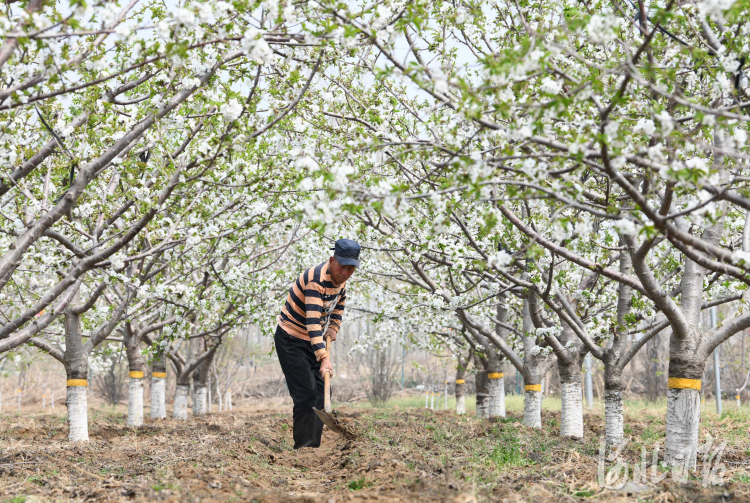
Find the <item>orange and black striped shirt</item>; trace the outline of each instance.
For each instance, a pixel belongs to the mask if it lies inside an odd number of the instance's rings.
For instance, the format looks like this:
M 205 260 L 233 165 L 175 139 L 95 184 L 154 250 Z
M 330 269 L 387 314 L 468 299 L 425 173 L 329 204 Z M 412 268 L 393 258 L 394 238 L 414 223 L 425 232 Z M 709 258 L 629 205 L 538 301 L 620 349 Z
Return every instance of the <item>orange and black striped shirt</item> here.
M 323 335 L 326 330 L 336 334 L 341 326 L 346 297 L 345 283 L 337 287 L 333 283 L 328 272 L 329 263 L 325 262 L 303 272 L 290 289 L 284 306 L 278 319 L 279 326 L 286 332 L 292 336 L 309 341 L 318 361 L 327 356 Z

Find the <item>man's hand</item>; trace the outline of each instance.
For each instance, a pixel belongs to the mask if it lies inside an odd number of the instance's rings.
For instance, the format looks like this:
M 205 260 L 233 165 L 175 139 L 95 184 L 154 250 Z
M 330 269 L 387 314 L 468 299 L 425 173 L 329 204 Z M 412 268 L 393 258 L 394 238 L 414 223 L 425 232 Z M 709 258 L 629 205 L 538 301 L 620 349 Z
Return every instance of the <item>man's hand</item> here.
M 336 332 L 332 330 L 328 330 L 324 338 L 325 340 L 325 337 L 330 337 L 331 342 L 335 341 L 337 333 Z
M 333 378 L 333 368 L 329 357 L 326 357 L 320 360 L 320 370 L 321 376 L 325 377 L 324 376 L 326 371 L 329 371 L 331 375 L 331 378 Z

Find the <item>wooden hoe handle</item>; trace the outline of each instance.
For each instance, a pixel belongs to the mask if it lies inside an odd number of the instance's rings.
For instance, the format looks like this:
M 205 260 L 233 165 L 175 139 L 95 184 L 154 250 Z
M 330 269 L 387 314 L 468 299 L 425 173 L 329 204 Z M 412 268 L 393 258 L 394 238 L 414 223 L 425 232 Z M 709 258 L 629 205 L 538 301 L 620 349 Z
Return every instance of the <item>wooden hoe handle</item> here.
M 330 387 L 330 372 L 324 372 L 324 411 L 326 414 L 330 414 L 332 410 L 331 402 Z M 330 359 L 331 339 L 330 334 L 325 337 L 326 349 L 329 354 Z

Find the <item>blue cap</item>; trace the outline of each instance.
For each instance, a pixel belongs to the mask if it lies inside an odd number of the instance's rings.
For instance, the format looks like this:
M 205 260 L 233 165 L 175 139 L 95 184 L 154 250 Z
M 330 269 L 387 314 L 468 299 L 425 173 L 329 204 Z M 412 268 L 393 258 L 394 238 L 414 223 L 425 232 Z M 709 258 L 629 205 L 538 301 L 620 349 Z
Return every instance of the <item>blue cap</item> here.
M 348 239 L 340 239 L 335 242 L 334 250 L 335 250 L 334 256 L 341 265 L 352 265 L 358 268 L 359 264 L 359 255 L 361 250 L 361 246 L 356 241 Z

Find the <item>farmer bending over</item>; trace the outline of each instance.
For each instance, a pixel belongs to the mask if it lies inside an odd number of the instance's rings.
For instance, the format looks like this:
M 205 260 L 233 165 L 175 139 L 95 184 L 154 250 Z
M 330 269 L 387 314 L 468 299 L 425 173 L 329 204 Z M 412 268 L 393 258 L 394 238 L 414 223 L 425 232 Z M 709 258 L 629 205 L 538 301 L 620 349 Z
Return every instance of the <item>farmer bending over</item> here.
M 341 324 L 346 296 L 345 284 L 359 264 L 360 245 L 353 240 L 341 239 L 335 242 L 334 254 L 328 261 L 304 271 L 290 289 L 284 306 L 281 312 L 275 335 L 275 346 L 293 404 L 293 427 L 294 449 L 320 446 L 323 424 L 313 410 L 313 406 L 322 411 L 324 404 L 324 374 L 327 370 L 333 377 L 333 369 L 324 341 L 324 335 L 330 335 L 334 341 Z

